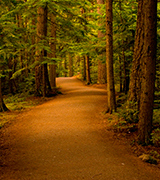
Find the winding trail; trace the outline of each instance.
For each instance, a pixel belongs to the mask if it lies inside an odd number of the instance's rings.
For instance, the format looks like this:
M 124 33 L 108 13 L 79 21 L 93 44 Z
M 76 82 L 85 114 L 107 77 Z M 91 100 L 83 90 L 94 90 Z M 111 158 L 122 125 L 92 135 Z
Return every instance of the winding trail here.
M 0 165 L 0 179 L 3 180 L 84 180 L 160 180 L 160 170 L 155 166 L 144 163 L 136 157 L 131 154 L 127 145 L 118 143 L 117 141 L 110 137 L 110 134 L 105 129 L 102 116 L 101 114 L 104 108 L 106 99 L 106 91 L 104 90 L 84 86 L 81 82 L 74 78 L 58 78 L 57 83 L 61 86 L 63 94 L 58 96 L 54 99 L 36 107 L 27 112 L 23 112 L 12 124 L 2 130 L 3 132 L 3 148 L 0 152 L 3 160 L 3 165 Z

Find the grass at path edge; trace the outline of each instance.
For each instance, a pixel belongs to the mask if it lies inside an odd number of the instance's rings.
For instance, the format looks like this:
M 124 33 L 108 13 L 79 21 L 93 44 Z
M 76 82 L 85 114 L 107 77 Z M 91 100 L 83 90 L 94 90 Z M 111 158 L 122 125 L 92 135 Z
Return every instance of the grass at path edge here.
M 30 109 L 36 106 L 44 103 L 55 98 L 55 96 L 49 97 L 44 97 L 46 98 L 40 97 L 36 97 L 32 95 L 28 95 L 21 93 L 23 94 L 9 95 L 4 97 L 4 101 L 6 105 L 9 110 L 10 111 L 4 112 L 0 112 L 0 129 L 7 123 L 9 123 L 15 119 L 18 115 L 20 113 Z

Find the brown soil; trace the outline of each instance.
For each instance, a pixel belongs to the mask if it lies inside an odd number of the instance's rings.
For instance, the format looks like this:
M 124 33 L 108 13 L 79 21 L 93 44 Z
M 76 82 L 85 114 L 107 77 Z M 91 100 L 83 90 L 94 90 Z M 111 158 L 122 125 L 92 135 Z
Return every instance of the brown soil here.
M 19 117 L 10 124 L 1 129 L 1 137 L 0 142 L 1 146 L 0 153 L 0 179 L 3 180 L 84 180 L 152 180 L 156 180 L 160 179 L 160 170 L 157 166 L 148 164 L 143 162 L 132 154 L 128 145 L 127 141 L 118 140 L 118 138 L 114 138 L 113 133 L 110 131 L 106 130 L 106 123 L 102 113 L 105 108 L 106 100 L 106 90 L 89 87 L 84 86 L 81 82 L 74 78 L 58 78 L 57 83 L 61 86 L 63 94 L 56 97 L 56 98 L 19 115 Z

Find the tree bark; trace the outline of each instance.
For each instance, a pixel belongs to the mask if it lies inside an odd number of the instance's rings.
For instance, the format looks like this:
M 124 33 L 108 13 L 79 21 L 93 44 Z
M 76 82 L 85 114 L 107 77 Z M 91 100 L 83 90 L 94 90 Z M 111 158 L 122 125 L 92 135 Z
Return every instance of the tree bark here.
M 90 56 L 86 55 L 86 74 L 87 80 L 86 78 L 87 82 L 88 86 L 91 82 L 90 73 L 90 66 L 89 57 Z
M 123 89 L 122 86 L 122 67 L 121 60 L 122 62 L 121 57 L 119 54 L 119 79 L 120 77 L 119 81 L 120 87 L 119 88 L 121 93 Z
M 15 79 L 11 79 L 13 74 L 15 71 L 16 70 L 15 67 L 17 63 L 15 60 L 16 59 L 9 58 L 8 61 L 8 67 L 11 71 L 10 70 L 8 74 L 9 76 L 9 91 L 12 95 L 13 94 L 17 91 L 17 87 L 15 81 Z
M 56 58 L 56 25 L 55 18 L 54 14 L 49 15 L 51 16 L 51 35 L 52 39 L 50 45 L 52 53 L 50 55 L 51 58 Z M 50 71 L 50 82 L 52 90 L 56 87 L 56 64 L 55 60 L 53 60 L 53 64 L 49 65 Z
M 106 82 L 106 62 L 102 62 L 101 58 L 102 59 L 105 58 L 106 54 L 105 52 L 101 52 L 103 53 L 99 55 L 100 60 L 99 58 L 98 63 L 98 83 L 103 84 L 107 83 Z M 103 34 L 99 29 L 98 34 L 99 41 L 103 41 L 102 40 L 105 36 L 104 32 Z M 97 0 L 97 4 L 100 5 L 104 4 L 104 0 Z M 102 15 L 102 13 L 100 9 L 100 8 L 99 6 L 97 10 L 98 14 Z M 99 23 L 99 27 L 103 26 L 101 25 L 103 24 Z
M 31 62 L 34 63 L 35 61 L 35 57 L 34 59 L 35 55 L 35 48 L 34 46 L 31 50 L 31 54 L 30 59 L 31 57 Z M 31 29 L 35 30 L 34 26 L 36 25 L 36 18 L 37 17 L 33 16 L 32 23 L 33 28 Z M 32 41 L 32 45 L 35 45 L 36 41 L 35 35 L 32 35 L 31 39 Z
M 143 15 L 144 22 L 143 45 L 143 50 L 141 54 L 141 58 L 143 70 L 141 81 L 141 94 L 140 101 L 139 122 L 139 142 L 144 144 L 148 144 L 150 139 L 150 135 L 152 130 L 153 107 L 154 101 L 154 95 L 155 81 L 156 63 L 156 59 L 157 39 L 157 30 L 156 32 L 157 26 L 157 0 L 142 0 L 144 1 L 139 1 L 139 4 L 143 3 L 142 4 L 144 12 Z
M 86 65 L 85 56 L 83 56 L 81 57 L 83 65 L 83 69 L 82 78 L 84 82 L 86 79 Z
M 123 66 L 123 72 L 124 76 L 123 81 L 123 90 L 125 93 L 126 95 L 128 90 L 128 89 L 127 85 L 128 86 L 127 82 L 126 69 L 126 60 L 124 48 L 122 48 L 122 52 Z M 124 44 L 124 41 L 122 41 L 122 44 Z
M 70 53 L 69 56 L 69 77 L 72 77 L 73 75 L 73 59 Z
M 0 112 L 8 111 L 9 110 L 6 106 L 3 100 L 2 91 L 2 80 L 0 76 Z
M 64 65 L 63 63 L 64 69 L 64 77 L 67 77 L 67 60 L 65 55 L 64 60 Z
M 115 92 L 114 81 L 113 64 L 113 31 L 112 22 L 113 18 L 112 11 L 112 0 L 107 0 L 106 3 L 106 56 L 107 74 L 107 83 L 108 101 L 108 107 L 107 112 L 112 113 L 112 111 L 116 111 L 116 107 Z
M 125 50 L 124 45 L 125 47 L 124 39 L 122 39 L 122 54 L 123 68 L 123 76 L 124 74 L 123 81 L 123 93 L 124 91 L 126 95 L 129 89 L 129 77 L 127 76 L 126 61 Z M 120 13 L 120 17 L 121 25 L 125 25 L 125 23 L 121 13 L 123 10 L 121 4 L 122 3 L 120 0 L 119 5 Z
M 143 1 L 139 1 L 138 6 L 137 21 L 136 32 L 135 39 L 135 43 L 133 57 L 132 68 L 130 78 L 129 92 L 128 101 L 139 104 L 138 105 L 138 109 L 137 109 L 139 112 L 140 100 L 141 82 L 142 70 L 142 65 L 141 61 L 143 49 L 144 43 L 143 37 L 144 35 L 144 11 Z
M 49 83 L 48 76 L 48 72 L 47 65 L 43 63 L 42 68 L 40 68 L 41 64 L 40 66 L 36 66 L 35 70 L 35 74 L 36 90 L 36 95 L 40 95 L 41 92 L 40 87 L 42 83 L 42 94 L 44 98 L 46 95 L 46 83 L 50 89 L 50 84 L 47 83 Z M 39 7 L 38 10 L 37 27 L 37 43 L 38 43 L 42 40 L 44 40 L 47 35 L 47 20 L 48 10 L 47 5 L 46 3 L 45 7 Z M 45 56 L 46 58 L 47 54 L 47 53 L 43 48 L 40 52 L 37 46 L 36 55 L 36 60 L 40 65 L 43 61 Z M 42 82 L 41 84 L 41 79 L 40 77 L 42 73 Z M 39 72 L 40 71 L 42 72 Z

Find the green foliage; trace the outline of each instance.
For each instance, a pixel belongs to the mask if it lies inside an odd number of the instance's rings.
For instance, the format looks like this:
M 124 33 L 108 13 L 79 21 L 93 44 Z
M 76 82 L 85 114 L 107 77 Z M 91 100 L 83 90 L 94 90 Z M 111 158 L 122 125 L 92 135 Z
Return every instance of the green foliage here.
M 156 158 L 156 159 L 160 159 L 160 155 L 156 150 L 152 150 L 148 153 L 152 154 L 150 155 Z
M 132 63 L 133 51 L 136 26 L 137 8 L 137 1 L 135 0 L 134 1 L 128 0 L 127 2 L 117 1 L 113 2 L 113 16 L 114 14 L 113 21 L 113 31 L 114 35 L 113 37 L 114 41 L 113 44 L 115 68 L 115 80 L 116 84 L 120 84 L 120 76 L 124 82 L 124 78 L 130 78 L 129 77 L 130 71 Z M 126 73 L 126 77 L 125 76 Z
M 157 164 L 157 161 L 154 157 L 150 156 L 149 155 L 149 159 L 145 162 L 147 162 L 151 164 Z
M 160 92 L 155 92 L 154 108 L 153 113 L 153 131 L 151 135 L 152 136 L 151 140 L 155 146 L 160 146 Z
M 0 129 L 9 121 L 11 121 L 11 119 L 15 118 L 15 115 L 12 115 L 10 111 L 10 113 L 6 113 L 2 112 L 4 113 L 0 112 Z
M 138 121 L 138 115 L 139 113 L 137 109 L 137 103 L 129 102 L 127 102 L 124 104 L 123 105 L 118 112 L 119 112 L 119 117 L 121 117 L 128 123 L 137 123 Z
M 20 92 L 30 95 L 34 94 L 35 88 L 35 78 L 33 74 L 31 73 L 25 78 L 24 79 L 22 83 L 21 81 L 20 88 L 21 86 Z
M 160 128 L 158 128 L 154 130 L 151 134 L 152 137 L 151 140 L 155 146 L 159 147 L 160 145 Z
M 3 74 L 0 76 L 6 76 L 6 80 L 14 82 L 17 87 L 19 88 L 16 90 L 22 92 L 22 87 L 25 91 L 30 88 L 32 89 L 28 92 L 32 92 L 34 87 L 33 83 L 34 73 L 32 73 L 32 77 L 25 77 L 26 74 L 25 71 L 34 71 L 31 69 L 38 65 L 45 63 L 50 64 L 57 64 L 62 61 L 61 56 L 65 56 L 66 53 L 70 52 L 74 53 L 78 52 L 87 51 L 83 48 L 78 46 L 78 43 L 83 42 L 87 40 L 87 33 L 85 27 L 88 23 L 86 19 L 80 14 L 80 10 L 82 7 L 86 9 L 92 4 L 88 1 L 83 2 L 79 0 L 75 1 L 65 0 L 57 1 L 43 0 L 45 1 L 29 0 L 27 2 L 21 1 L 9 1 L 8 4 L 4 0 L 1 2 L 0 23 L 0 46 L 1 68 L 3 68 Z M 54 40 L 50 35 L 50 31 L 48 31 L 48 36 L 43 39 L 37 43 L 33 43 L 33 40 L 36 36 L 36 31 L 37 9 L 42 6 L 46 6 L 47 3 L 48 9 L 48 15 L 52 13 L 55 15 L 56 27 L 57 28 L 56 41 L 57 50 L 56 54 L 57 58 L 50 58 L 49 56 L 39 61 L 41 62 L 35 62 L 35 53 L 37 49 L 40 51 L 45 50 L 48 54 L 52 52 L 51 51 L 49 43 Z M 7 69 L 10 69 L 10 74 L 12 74 L 12 78 L 9 80 L 7 72 L 4 74 Z M 51 21 L 50 16 L 48 16 L 48 28 L 52 22 Z M 89 51 L 85 52 L 88 53 Z
M 96 84 L 97 82 L 98 76 L 98 72 L 97 74 L 98 70 L 96 59 L 92 59 L 91 61 L 92 65 L 90 70 L 91 72 L 91 80 L 93 84 Z
M 29 93 L 18 93 L 20 94 L 12 95 L 11 94 L 7 96 L 4 100 L 5 103 L 9 109 L 13 111 L 16 110 L 20 110 L 32 107 L 33 105 L 34 107 L 34 102 L 33 104 L 32 100 L 28 100 L 27 98 L 31 97 L 27 94 Z
M 12 75 L 11 79 L 14 79 L 21 75 L 24 70 L 26 70 L 26 68 L 23 68 L 18 70 Z
M 159 124 L 160 126 L 160 110 L 159 109 L 155 109 L 153 112 L 153 123 L 155 124 Z

